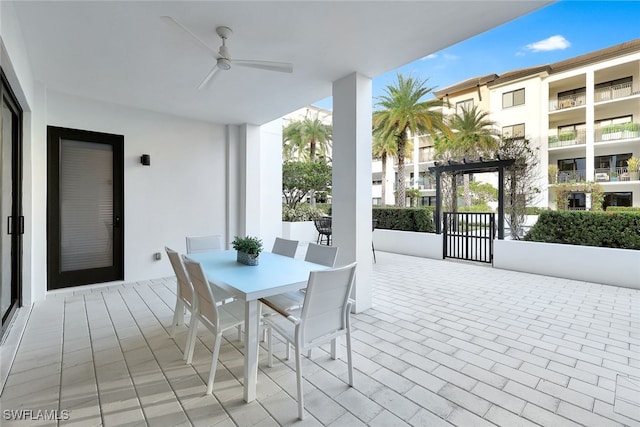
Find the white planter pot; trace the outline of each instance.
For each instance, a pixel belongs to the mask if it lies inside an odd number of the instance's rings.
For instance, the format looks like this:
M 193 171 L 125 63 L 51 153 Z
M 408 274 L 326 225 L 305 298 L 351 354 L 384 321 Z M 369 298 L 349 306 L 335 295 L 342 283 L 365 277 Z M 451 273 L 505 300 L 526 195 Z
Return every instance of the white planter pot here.
M 640 289 L 640 277 L 637 266 L 640 265 L 640 251 L 634 250 L 533 242 L 505 240 L 495 240 L 493 266 L 497 268 L 551 276 L 616 286 Z
M 282 237 L 287 239 L 300 241 L 301 242 L 316 242 L 318 234 L 313 221 L 291 222 L 286 222 L 282 221 Z

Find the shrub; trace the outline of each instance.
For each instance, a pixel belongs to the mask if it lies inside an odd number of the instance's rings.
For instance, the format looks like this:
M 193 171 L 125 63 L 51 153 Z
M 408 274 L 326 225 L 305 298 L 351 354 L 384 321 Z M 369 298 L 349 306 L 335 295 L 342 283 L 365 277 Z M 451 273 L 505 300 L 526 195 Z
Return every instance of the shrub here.
M 324 215 L 331 215 L 331 209 L 332 205 L 329 203 L 318 203 L 317 201 L 316 206 L 316 208 L 323 212 Z
M 377 220 L 377 228 L 395 230 L 425 232 L 435 232 L 433 220 L 433 207 L 409 208 L 385 207 L 383 208 L 373 208 L 372 213 L 372 217 Z
M 462 212 L 479 213 L 493 212 L 493 209 L 486 204 L 477 204 L 479 205 L 463 206 L 458 208 L 458 212 Z
M 324 212 L 320 209 L 314 208 L 308 203 L 303 203 L 296 206 L 297 207 L 292 208 L 285 204 L 282 207 L 282 220 L 288 222 L 293 222 L 310 221 L 324 216 Z
M 262 252 L 263 248 L 262 240 L 256 237 L 248 236 L 245 237 L 235 236 L 231 246 L 238 251 L 257 256 Z
M 574 211 L 548 211 L 540 214 L 538 221 L 531 229 L 529 233 L 525 236 L 525 240 L 531 241 L 579 245 L 640 250 L 640 214 L 623 212 L 613 214 L 604 212 Z
M 605 211 L 612 213 L 612 212 L 616 213 L 621 212 L 626 212 L 640 214 L 640 207 L 636 207 L 616 206 L 608 206 Z

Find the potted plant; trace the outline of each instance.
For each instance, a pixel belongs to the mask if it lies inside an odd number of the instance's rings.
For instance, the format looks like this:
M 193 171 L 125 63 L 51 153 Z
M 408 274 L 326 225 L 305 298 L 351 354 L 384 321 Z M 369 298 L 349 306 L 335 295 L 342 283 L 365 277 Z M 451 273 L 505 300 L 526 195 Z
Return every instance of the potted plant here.
M 601 130 L 602 136 L 602 140 L 605 141 L 621 139 L 622 137 L 622 130 L 624 129 L 624 125 L 616 124 L 611 124 L 602 127 Z
M 560 145 L 570 145 L 572 144 L 567 144 L 567 142 L 575 143 L 576 137 L 576 133 L 573 131 L 567 131 L 560 133 L 558 136 L 558 140 L 560 141 Z
M 610 181 L 615 182 L 613 181 L 618 181 L 618 177 L 619 175 L 617 171 L 616 170 L 612 170 L 610 173 Z
M 623 132 L 624 138 L 635 138 L 640 137 L 640 123 L 629 122 L 624 124 L 624 130 Z
M 558 166 L 554 164 L 550 164 L 548 167 L 549 180 L 550 184 L 556 184 L 557 182 L 558 170 Z
M 629 175 L 629 179 L 632 180 L 638 180 L 639 178 L 640 162 L 640 158 L 633 156 L 627 160 L 627 164 Z
M 259 256 L 263 248 L 262 240 L 255 237 L 248 236 L 244 237 L 235 236 L 232 245 L 235 250 L 237 250 L 237 261 L 246 265 L 255 266 L 259 264 Z

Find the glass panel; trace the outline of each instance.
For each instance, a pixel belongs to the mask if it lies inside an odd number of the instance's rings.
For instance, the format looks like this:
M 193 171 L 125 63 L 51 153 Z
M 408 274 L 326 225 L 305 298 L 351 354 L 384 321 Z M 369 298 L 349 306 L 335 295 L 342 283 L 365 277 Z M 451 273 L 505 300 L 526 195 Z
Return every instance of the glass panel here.
M 526 90 L 522 89 L 514 92 L 514 96 L 513 105 L 521 105 L 525 103 L 525 91 Z
M 13 118 L 12 112 L 3 101 L 0 123 L 0 226 L 1 243 L 0 244 L 0 260 L 1 264 L 0 279 L 0 299 L 1 319 L 5 316 L 16 296 L 12 294 L 11 235 L 7 233 L 6 225 L 7 218 L 12 215 L 12 150 Z
M 62 140 L 60 158 L 60 207 L 61 229 L 61 271 L 70 271 L 113 266 L 113 150 L 111 145 L 68 140 Z
M 513 106 L 513 93 L 511 92 L 507 93 L 504 93 L 502 102 L 503 104 L 503 108 L 507 108 Z

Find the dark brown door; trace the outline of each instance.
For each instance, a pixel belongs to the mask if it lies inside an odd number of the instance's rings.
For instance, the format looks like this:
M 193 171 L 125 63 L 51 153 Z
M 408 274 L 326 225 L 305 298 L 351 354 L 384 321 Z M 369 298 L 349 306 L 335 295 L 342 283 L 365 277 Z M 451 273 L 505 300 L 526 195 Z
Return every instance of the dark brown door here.
M 124 215 L 123 136 L 103 133 L 48 126 L 48 224 L 47 231 L 48 289 L 52 289 L 112 281 L 124 279 Z

